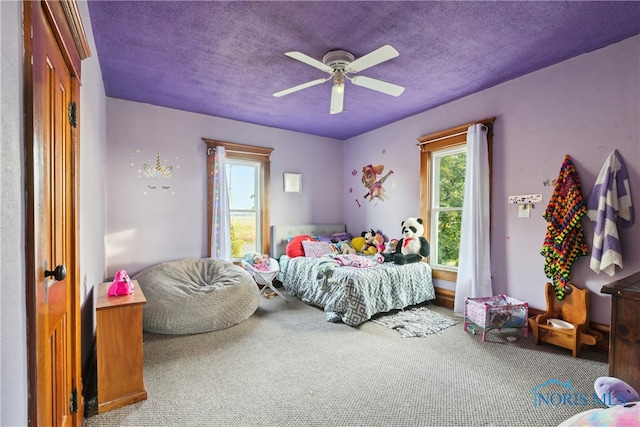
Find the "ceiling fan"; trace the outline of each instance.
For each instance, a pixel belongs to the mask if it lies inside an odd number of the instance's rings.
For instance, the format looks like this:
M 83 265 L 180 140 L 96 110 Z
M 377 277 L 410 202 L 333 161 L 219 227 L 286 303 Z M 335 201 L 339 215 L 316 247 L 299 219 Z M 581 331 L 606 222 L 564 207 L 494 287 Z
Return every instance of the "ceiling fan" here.
M 396 57 L 399 55 L 398 51 L 390 45 L 385 45 L 357 59 L 351 53 L 344 50 L 332 50 L 325 54 L 321 62 L 305 54 L 296 51 L 286 52 L 285 55 L 314 67 L 329 74 L 328 78 L 321 78 L 274 93 L 273 96 L 279 97 L 326 82 L 333 78 L 330 106 L 330 114 L 336 114 L 343 111 L 344 93 L 344 85 L 345 79 L 350 80 L 353 84 L 397 97 L 404 92 L 404 87 L 376 79 L 358 75 L 354 76 L 348 75 L 358 73 L 366 69 Z

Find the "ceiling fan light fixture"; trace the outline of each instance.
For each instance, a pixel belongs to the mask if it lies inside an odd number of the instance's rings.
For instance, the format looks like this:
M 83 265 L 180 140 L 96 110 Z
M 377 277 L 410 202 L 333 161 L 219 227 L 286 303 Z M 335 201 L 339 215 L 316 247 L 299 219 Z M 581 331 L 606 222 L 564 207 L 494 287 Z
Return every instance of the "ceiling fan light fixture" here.
M 328 66 L 335 70 L 345 70 L 351 62 L 355 59 L 352 53 L 342 50 L 334 50 L 330 51 L 323 56 L 323 63 Z
M 345 76 L 344 72 L 340 70 L 336 70 L 334 76 L 334 85 L 335 89 L 339 92 L 344 92 L 344 86 Z
M 335 50 L 327 52 L 323 57 L 321 62 L 300 52 L 294 51 L 286 52 L 285 55 L 318 69 L 330 75 L 325 79 L 319 79 L 298 85 L 273 94 L 277 98 L 321 83 L 333 79 L 333 84 L 331 92 L 330 113 L 336 114 L 344 111 L 344 83 L 346 78 L 356 85 L 393 96 L 398 96 L 404 91 L 404 87 L 376 79 L 363 76 L 349 76 L 391 59 L 399 55 L 398 51 L 389 45 L 385 45 L 357 59 L 349 52 L 342 50 Z

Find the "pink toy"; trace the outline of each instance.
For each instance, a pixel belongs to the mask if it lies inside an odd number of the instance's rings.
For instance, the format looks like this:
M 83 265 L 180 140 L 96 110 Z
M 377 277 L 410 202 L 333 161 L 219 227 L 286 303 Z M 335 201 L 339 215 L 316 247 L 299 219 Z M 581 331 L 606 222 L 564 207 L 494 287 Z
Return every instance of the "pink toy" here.
M 514 328 L 521 327 L 525 337 L 528 337 L 528 303 L 500 294 L 502 295 L 479 298 L 466 298 L 465 302 L 464 319 L 464 330 L 467 331 L 471 322 L 480 327 L 483 328 L 482 341 L 486 341 L 486 332 L 491 329 Z
M 269 271 L 270 268 L 269 259 L 268 255 L 266 255 L 254 254 L 253 259 L 253 268 L 259 271 Z
M 128 295 L 133 293 L 135 289 L 134 286 L 125 270 L 121 270 L 116 273 L 113 281 L 108 290 L 108 295 L 113 296 Z

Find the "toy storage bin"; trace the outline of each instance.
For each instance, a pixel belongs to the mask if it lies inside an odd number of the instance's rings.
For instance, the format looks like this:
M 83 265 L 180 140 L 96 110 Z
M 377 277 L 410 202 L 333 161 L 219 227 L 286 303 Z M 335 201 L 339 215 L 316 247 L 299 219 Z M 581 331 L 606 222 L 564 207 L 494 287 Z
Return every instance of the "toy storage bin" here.
M 528 303 L 501 294 L 496 296 L 476 298 L 466 298 L 465 302 L 464 317 L 464 327 L 465 331 L 471 323 L 483 328 L 482 341 L 486 341 L 486 331 L 493 329 L 512 328 L 521 328 L 525 337 L 528 337 Z

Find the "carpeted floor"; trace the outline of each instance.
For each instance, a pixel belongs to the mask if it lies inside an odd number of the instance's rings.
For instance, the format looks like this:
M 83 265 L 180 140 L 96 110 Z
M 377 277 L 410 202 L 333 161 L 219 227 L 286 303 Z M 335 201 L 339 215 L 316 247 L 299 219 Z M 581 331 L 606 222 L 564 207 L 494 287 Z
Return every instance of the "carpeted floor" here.
M 421 338 L 404 339 L 394 330 L 370 321 L 356 328 L 325 322 L 323 311 L 288 296 L 284 298 L 261 298 L 259 310 L 246 321 L 226 330 L 192 336 L 170 336 L 145 334 L 145 380 L 148 393 L 146 401 L 86 419 L 85 426 L 454 426 L 552 426 L 581 411 L 602 406 L 592 401 L 594 379 L 608 373 L 606 354 L 586 350 L 577 360 L 567 350 L 548 345 L 537 346 L 518 329 L 487 333 L 487 342 L 481 342 L 481 334 L 473 335 L 463 330 L 462 323 Z M 535 390 L 544 394 L 584 393 L 588 403 L 554 400 L 558 404 L 534 402 Z M 552 380 L 571 384 L 572 391 L 555 384 L 542 385 Z M 434 311 L 455 317 L 451 310 L 430 306 Z

